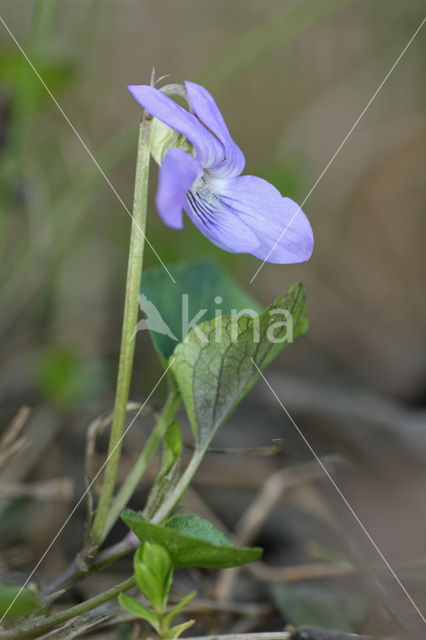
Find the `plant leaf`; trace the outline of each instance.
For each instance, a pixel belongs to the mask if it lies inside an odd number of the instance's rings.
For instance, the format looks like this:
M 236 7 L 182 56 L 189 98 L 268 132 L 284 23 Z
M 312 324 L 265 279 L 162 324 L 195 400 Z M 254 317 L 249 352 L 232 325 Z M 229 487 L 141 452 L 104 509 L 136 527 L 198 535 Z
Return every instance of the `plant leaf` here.
M 308 327 L 304 286 L 299 283 L 292 286 L 287 294 L 280 297 L 256 318 L 247 316 L 237 317 L 225 317 L 202 323 L 196 329 L 191 331 L 183 342 L 176 347 L 172 355 L 171 368 L 182 396 L 198 448 L 206 449 L 218 428 L 260 376 L 254 362 L 261 371 L 267 366 L 289 340 L 295 338 L 306 331 Z M 282 321 L 285 312 L 292 315 L 292 336 L 289 336 L 287 323 Z
M 199 314 L 199 322 L 213 319 L 218 309 L 221 315 L 230 315 L 233 308 L 239 311 L 248 308 L 258 311 L 262 310 L 259 304 L 247 294 L 214 263 L 208 259 L 171 265 L 170 269 L 176 281 L 175 285 L 163 268 L 155 268 L 144 272 L 141 285 L 141 305 L 147 316 L 147 321 L 155 348 L 166 360 L 171 355 L 176 345 L 187 336 L 182 316 L 187 303 L 188 323 Z M 214 301 L 220 298 L 219 304 Z M 182 298 L 185 293 L 188 298 Z
M 167 638 L 174 639 L 178 638 L 181 634 L 184 631 L 190 627 L 196 622 L 193 619 L 188 621 L 181 624 L 175 626 L 170 629 L 167 635 Z
M 222 568 L 242 565 L 257 560 L 261 555 L 263 549 L 252 547 L 236 548 L 227 544 L 216 545 L 206 540 L 185 534 L 167 526 L 155 525 L 147 521 L 139 514 L 128 509 L 122 514 L 122 518 L 125 523 L 138 537 L 142 543 L 149 542 L 154 542 L 164 547 L 170 555 L 174 568 L 194 567 L 211 568 Z
M 14 618 L 26 615 L 32 611 L 41 607 L 43 603 L 41 599 L 29 587 L 21 590 L 21 586 L 10 585 L 4 584 L 0 582 L 0 617 Z
M 121 593 L 118 597 L 119 604 L 127 611 L 132 614 L 137 616 L 145 620 L 155 628 L 153 629 L 157 629 L 158 625 L 158 619 L 155 613 L 151 611 L 144 605 L 140 602 L 129 596 L 123 593 Z
M 173 567 L 170 556 L 163 546 L 153 543 L 147 541 L 143 546 L 139 547 L 134 556 L 134 571 L 136 583 L 141 592 L 146 596 L 153 606 L 154 610 L 158 613 L 162 613 L 166 605 L 169 592 L 173 576 Z
M 192 591 L 165 616 L 164 621 L 169 625 L 174 617 L 184 609 L 189 602 L 191 602 L 196 595 L 196 591 Z
M 233 547 L 232 543 L 221 531 L 216 528 L 207 520 L 196 515 L 191 515 L 182 514 L 171 517 L 168 521 L 165 526 L 181 534 L 202 540 L 217 546 L 222 546 Z
M 360 623 L 366 615 L 367 609 L 365 600 L 358 594 L 347 590 L 340 585 L 338 587 L 328 584 L 302 583 L 300 584 L 276 584 L 272 586 L 272 595 L 278 609 L 287 621 L 297 626 L 311 626 L 332 629 L 346 633 L 354 632 L 353 626 Z

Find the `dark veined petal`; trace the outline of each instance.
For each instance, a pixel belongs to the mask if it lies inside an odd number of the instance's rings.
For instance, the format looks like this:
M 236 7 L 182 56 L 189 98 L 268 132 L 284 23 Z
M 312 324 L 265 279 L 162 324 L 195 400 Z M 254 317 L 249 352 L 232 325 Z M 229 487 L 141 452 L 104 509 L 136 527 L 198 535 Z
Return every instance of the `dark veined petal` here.
M 209 167 L 209 173 L 215 177 L 234 177 L 239 175 L 243 171 L 245 164 L 245 159 L 243 153 L 232 139 L 221 113 L 216 103 L 211 95 L 204 87 L 192 82 L 186 81 L 185 84 L 190 103 L 196 115 L 217 137 L 223 145 L 225 150 L 225 159 L 215 166 Z
M 281 196 L 280 192 L 271 184 L 260 178 L 252 176 L 241 176 L 229 180 L 217 181 L 221 183 L 219 198 L 228 215 L 236 217 L 249 227 L 256 236 L 259 242 L 259 246 L 249 252 L 256 257 L 272 263 L 288 264 L 302 262 L 309 259 L 313 250 L 313 235 L 311 226 L 306 216 L 297 204 L 289 198 Z
M 183 216 L 182 212 L 186 201 L 186 194 L 197 179 L 203 174 L 203 170 L 197 159 L 179 148 L 175 148 L 168 151 L 164 157 L 159 173 L 159 179 L 156 200 L 157 211 L 164 222 L 169 226 L 176 229 L 181 229 L 183 226 Z
M 224 157 L 224 150 L 223 146 L 207 128 L 198 120 L 196 116 L 178 105 L 177 103 L 153 87 L 146 85 L 129 85 L 128 88 L 134 97 L 150 114 L 185 136 L 195 148 L 198 160 L 203 167 L 213 166 L 223 161 Z
M 230 252 L 239 253 L 249 253 L 259 247 L 259 242 L 254 232 L 237 216 L 224 207 L 219 200 L 202 179 L 187 194 L 187 199 L 185 209 L 192 221 L 207 238 L 216 245 Z

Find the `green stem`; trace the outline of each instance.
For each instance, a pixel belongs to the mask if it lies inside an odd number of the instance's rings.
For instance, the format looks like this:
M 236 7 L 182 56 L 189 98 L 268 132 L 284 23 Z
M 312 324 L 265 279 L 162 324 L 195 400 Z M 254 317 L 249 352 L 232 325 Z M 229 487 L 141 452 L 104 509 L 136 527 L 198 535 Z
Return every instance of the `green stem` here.
M 104 532 L 112 495 L 114 490 L 121 451 L 122 442 L 134 355 L 135 341 L 134 335 L 138 312 L 138 299 L 141 279 L 146 222 L 149 166 L 150 153 L 148 143 L 149 121 L 144 117 L 140 125 L 136 169 L 133 214 L 131 232 L 122 333 L 116 392 L 107 459 L 103 483 L 95 517 L 90 536 L 92 545 L 96 548 L 101 544 L 104 538 Z
M 172 390 L 167 399 L 161 415 L 133 467 L 127 476 L 111 505 L 106 522 L 104 531 L 104 535 L 107 535 L 132 496 L 161 441 L 170 422 L 176 413 L 181 403 L 180 395 L 176 390 Z
M 160 524 L 170 515 L 180 501 L 191 482 L 204 456 L 205 451 L 202 449 L 196 449 L 188 465 L 178 482 L 157 511 L 150 521 L 155 524 Z
M 125 581 L 75 606 L 43 619 L 39 621 L 34 620 L 24 624 L 21 627 L 0 633 L 0 640 L 18 640 L 28 637 L 37 636 L 53 627 L 58 625 L 84 613 L 107 601 L 112 599 L 121 593 L 128 590 L 134 586 L 135 582 L 133 576 Z

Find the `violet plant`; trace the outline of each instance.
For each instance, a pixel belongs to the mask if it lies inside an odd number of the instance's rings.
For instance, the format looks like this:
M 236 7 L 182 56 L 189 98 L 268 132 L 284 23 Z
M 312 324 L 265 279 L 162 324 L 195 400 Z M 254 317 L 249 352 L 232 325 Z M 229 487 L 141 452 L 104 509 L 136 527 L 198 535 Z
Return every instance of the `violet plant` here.
M 307 218 L 298 205 L 261 178 L 241 175 L 246 160 L 234 141 L 212 96 L 206 89 L 192 82 L 155 88 L 154 84 L 128 87 L 144 110 L 139 132 L 133 212 L 118 376 L 108 451 L 100 493 L 84 546 L 68 570 L 40 595 L 50 598 L 91 571 L 99 570 L 126 553 L 134 551 L 134 575 L 113 588 L 59 614 L 38 617 L 15 626 L 0 635 L 10 640 L 40 634 L 118 595 L 122 607 L 147 622 L 161 638 L 176 638 L 192 624 L 191 620 L 172 626 L 172 620 L 195 596 L 192 592 L 170 609 L 168 601 L 174 570 L 187 567 L 218 568 L 238 566 L 258 559 L 263 551 L 258 548 L 238 548 L 207 521 L 192 514 L 174 514 L 216 433 L 256 381 L 262 371 L 285 346 L 307 330 L 308 325 L 303 284 L 297 283 L 264 310 L 211 262 L 201 261 L 153 269 L 142 275 L 147 208 L 150 156 L 160 165 L 156 204 L 158 212 L 165 224 L 177 230 L 183 227 L 183 210 L 203 234 L 216 245 L 231 253 L 248 253 L 263 261 L 285 264 L 307 261 L 313 250 L 313 234 Z M 152 339 L 164 368 L 162 377 L 168 380 L 169 392 L 160 416 L 130 472 L 116 492 L 116 482 L 125 427 L 141 294 Z M 158 448 L 161 447 L 160 464 L 143 512 L 125 509 Z M 182 434 L 175 416 L 183 403 L 193 433 L 193 454 L 185 469 L 181 470 Z M 120 543 L 106 549 L 100 548 L 120 516 L 130 531 Z M 144 598 L 142 602 L 123 593 L 136 585 Z M 35 614 L 48 602 L 36 598 Z M 16 595 L 6 614 L 25 593 Z M 173 98 L 184 99 L 187 109 L 179 105 Z M 183 323 L 183 299 L 187 322 Z
M 183 209 L 204 235 L 221 248 L 234 253 L 249 253 L 262 260 L 283 264 L 302 262 L 310 257 L 313 249 L 313 234 L 308 220 L 295 202 L 279 193 L 271 184 L 256 176 L 241 176 L 245 163 L 244 155 L 232 139 L 221 114 L 211 94 L 203 87 L 192 82 L 185 82 L 185 87 L 179 88 L 179 94 L 185 96 L 188 103 L 188 111 L 179 106 L 162 92 L 151 86 L 129 86 L 129 90 L 139 103 L 155 118 L 151 143 L 153 156 L 161 166 L 156 201 L 158 213 L 168 226 L 179 230 L 183 227 L 182 213 Z

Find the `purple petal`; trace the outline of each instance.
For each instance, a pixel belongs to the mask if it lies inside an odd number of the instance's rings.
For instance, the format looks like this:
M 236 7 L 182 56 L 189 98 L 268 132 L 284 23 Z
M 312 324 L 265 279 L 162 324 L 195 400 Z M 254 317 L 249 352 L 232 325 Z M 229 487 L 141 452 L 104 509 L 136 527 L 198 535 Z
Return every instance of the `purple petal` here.
M 209 169 L 209 173 L 215 177 L 233 177 L 238 175 L 243 171 L 245 164 L 245 159 L 243 154 L 232 138 L 219 109 L 210 93 L 204 87 L 186 80 L 185 84 L 190 103 L 197 117 L 214 133 L 224 146 L 225 152 L 225 159 L 214 167 Z
M 186 201 L 186 193 L 197 179 L 203 174 L 203 170 L 199 162 L 189 154 L 178 148 L 168 150 L 164 158 L 160 169 L 156 201 L 157 210 L 164 223 L 173 228 L 179 229 L 183 228 L 182 211 Z
M 201 187 L 188 192 L 185 209 L 192 221 L 207 238 L 216 245 L 230 252 L 239 253 L 246 253 L 254 251 L 259 245 L 256 235 L 240 218 L 223 206 L 214 193 Z
M 218 164 L 224 160 L 224 150 L 222 145 L 208 129 L 202 125 L 195 115 L 190 113 L 181 107 L 171 99 L 153 87 L 146 85 L 129 85 L 128 88 L 132 95 L 150 114 L 185 136 L 196 149 L 197 157 L 202 166 L 207 167 Z
M 252 176 L 242 176 L 228 180 L 221 181 L 219 199 L 230 214 L 244 222 L 256 236 L 259 242 L 259 246 L 249 252 L 256 257 L 272 263 L 287 264 L 301 262 L 308 260 L 313 252 L 313 234 L 309 221 L 298 205 L 289 198 L 283 198 L 277 189 L 271 184 L 260 178 Z

